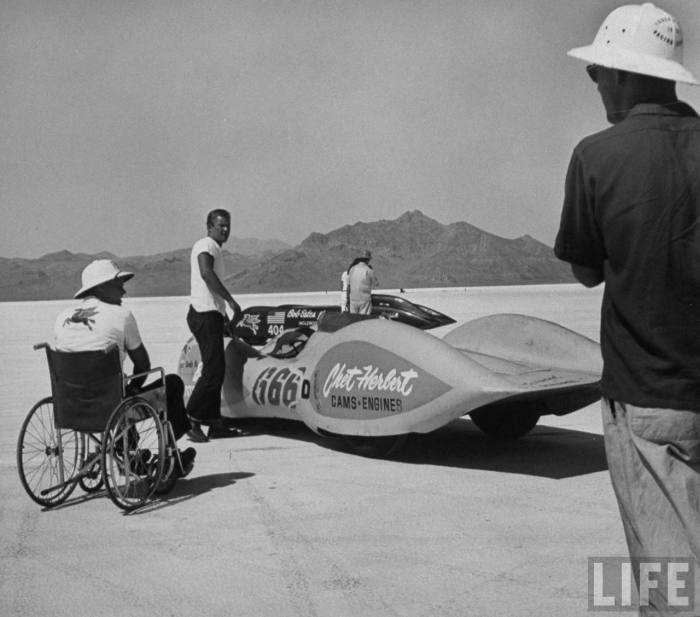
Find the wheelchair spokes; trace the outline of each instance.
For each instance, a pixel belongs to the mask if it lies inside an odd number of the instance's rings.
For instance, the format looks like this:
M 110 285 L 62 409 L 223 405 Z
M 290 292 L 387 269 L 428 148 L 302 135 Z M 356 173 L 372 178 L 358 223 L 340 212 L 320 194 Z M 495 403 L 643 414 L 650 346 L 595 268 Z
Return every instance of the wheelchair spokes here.
M 157 412 L 144 399 L 132 398 L 124 401 L 117 407 L 108 421 L 104 436 L 104 447 L 102 461 L 106 484 L 110 497 L 115 504 L 127 511 L 133 510 L 145 504 L 157 489 L 163 474 L 166 449 L 164 430 Z
M 53 399 L 49 396 L 35 404 L 23 422 L 18 439 L 17 456 L 17 464 L 21 483 L 31 498 L 42 506 L 51 507 L 59 504 L 66 500 L 75 488 L 74 477 L 79 467 L 80 457 L 80 442 L 79 435 L 75 430 L 57 429 L 54 425 Z

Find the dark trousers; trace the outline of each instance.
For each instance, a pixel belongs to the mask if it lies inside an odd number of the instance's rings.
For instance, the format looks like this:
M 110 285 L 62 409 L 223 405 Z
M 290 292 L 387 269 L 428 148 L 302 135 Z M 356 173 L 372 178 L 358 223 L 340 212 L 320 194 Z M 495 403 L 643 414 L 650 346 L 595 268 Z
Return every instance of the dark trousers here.
M 201 375 L 195 385 L 186 407 L 187 415 L 205 424 L 215 421 L 221 417 L 221 391 L 225 375 L 224 328 L 224 316 L 217 311 L 198 312 L 190 306 L 187 316 L 187 323 L 199 347 L 202 361 L 202 368 Z
M 190 423 L 187 417 L 183 398 L 184 394 L 184 384 L 182 380 L 178 375 L 172 374 L 165 375 L 166 393 L 166 401 L 168 417 L 173 428 L 174 435 L 176 440 L 180 439 L 190 428 Z M 162 380 L 160 379 L 147 384 L 134 393 L 146 393 L 150 390 L 154 390 L 162 386 Z

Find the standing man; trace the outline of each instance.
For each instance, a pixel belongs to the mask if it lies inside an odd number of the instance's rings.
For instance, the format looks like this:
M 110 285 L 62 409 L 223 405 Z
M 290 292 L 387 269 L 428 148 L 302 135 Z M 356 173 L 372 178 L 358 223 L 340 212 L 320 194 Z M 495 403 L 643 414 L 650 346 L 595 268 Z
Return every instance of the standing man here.
M 202 362 L 202 370 L 187 404 L 187 413 L 192 426 L 187 436 L 194 442 L 205 442 L 210 438 L 235 435 L 240 432 L 226 427 L 221 417 L 221 391 L 225 375 L 224 330 L 226 319 L 226 304 L 230 307 L 233 313 L 232 319 L 235 323 L 240 318 L 241 308 L 223 284 L 224 268 L 222 245 L 227 241 L 230 234 L 230 213 L 220 208 L 209 212 L 206 222 L 208 235 L 194 244 L 191 254 L 191 295 L 187 323 L 199 346 Z M 210 425 L 208 436 L 201 430 L 201 424 Z
M 591 45 L 570 50 L 569 55 L 588 62 L 587 72 L 598 88 L 611 127 L 583 139 L 574 150 L 567 173 L 561 222 L 554 249 L 557 257 L 570 263 L 575 278 L 588 288 L 605 282 L 601 318 L 601 345 L 604 363 L 602 379 L 602 409 L 607 461 L 639 587 L 639 563 L 650 557 L 688 558 L 695 561 L 695 612 L 700 611 L 700 450 L 700 119 L 693 109 L 676 98 L 675 81 L 698 85 L 692 74 L 682 66 L 682 31 L 677 19 L 651 4 L 621 6 L 606 18 Z M 663 584 L 651 591 L 649 612 L 640 608 L 641 614 L 666 615 L 669 607 Z
M 349 301 L 348 296 L 349 286 L 349 282 L 348 271 L 344 270 L 341 275 L 341 293 L 340 308 L 341 312 L 347 312 L 349 309 L 348 303 Z
M 349 312 L 352 313 L 370 315 L 372 306 L 371 297 L 372 289 L 378 286 L 378 280 L 371 266 L 369 265 L 372 255 L 369 250 L 365 250 L 362 256 L 355 259 L 348 271 L 349 303 Z

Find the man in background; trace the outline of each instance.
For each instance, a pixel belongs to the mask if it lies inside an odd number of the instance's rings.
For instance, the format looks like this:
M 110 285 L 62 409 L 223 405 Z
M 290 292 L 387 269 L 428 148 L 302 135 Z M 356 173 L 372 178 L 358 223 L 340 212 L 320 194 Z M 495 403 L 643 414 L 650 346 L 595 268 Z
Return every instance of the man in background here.
M 341 274 L 341 285 L 340 308 L 341 312 L 347 312 L 349 309 L 348 303 L 349 301 L 348 295 L 349 289 L 349 280 L 348 271 L 344 270 Z
M 198 344 L 201 355 L 202 367 L 201 374 L 195 385 L 187 404 L 187 414 L 192 426 L 187 435 L 194 442 L 206 442 L 209 438 L 235 436 L 241 432 L 225 426 L 221 416 L 221 391 L 225 375 L 224 330 L 227 318 L 226 305 L 230 307 L 233 313 L 232 320 L 235 324 L 241 316 L 241 308 L 223 284 L 224 274 L 224 262 L 222 245 L 229 239 L 231 224 L 229 211 L 216 209 L 208 213 L 206 221 L 207 235 L 195 243 L 191 252 L 191 286 L 190 305 L 187 317 L 188 326 Z M 204 435 L 201 424 L 210 425 L 208 435 Z
M 689 558 L 695 562 L 697 595 L 700 590 L 700 387 L 700 119 L 693 109 L 676 98 L 675 82 L 698 83 L 682 64 L 682 31 L 676 19 L 652 4 L 620 6 L 606 18 L 591 45 L 570 50 L 569 55 L 587 61 L 587 72 L 598 88 L 611 127 L 583 139 L 575 148 L 568 168 L 561 222 L 554 249 L 559 258 L 570 263 L 575 277 L 588 288 L 605 282 L 601 318 L 601 345 L 604 363 L 602 379 L 602 409 L 607 461 L 639 587 L 639 563 L 650 557 Z M 670 611 L 663 584 L 651 591 L 649 611 L 640 606 L 641 614 L 667 615 Z M 700 604 L 692 611 L 672 614 L 698 614 Z
M 371 313 L 372 305 L 371 295 L 372 289 L 378 287 L 378 280 L 369 262 L 372 256 L 370 250 L 365 250 L 362 256 L 355 259 L 348 270 L 348 276 L 349 300 L 348 305 L 350 313 L 369 315 Z

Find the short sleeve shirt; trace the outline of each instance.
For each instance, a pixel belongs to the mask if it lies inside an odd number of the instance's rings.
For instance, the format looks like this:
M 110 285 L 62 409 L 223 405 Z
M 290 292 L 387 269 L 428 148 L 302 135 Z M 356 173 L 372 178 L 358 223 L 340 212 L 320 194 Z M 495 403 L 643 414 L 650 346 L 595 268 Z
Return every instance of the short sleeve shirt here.
M 667 105 L 645 104 L 635 106 L 624 121 L 581 141 L 574 150 L 567 173 L 564 204 L 554 251 L 559 258 L 574 264 L 603 270 L 605 285 L 601 317 L 601 345 L 604 362 L 602 386 L 604 396 L 640 406 L 700 410 L 700 120 L 695 112 L 682 102 Z
M 378 285 L 378 280 L 372 268 L 367 264 L 363 262 L 359 262 L 350 269 L 348 276 L 348 282 L 350 289 L 350 301 L 355 302 L 365 302 L 371 299 L 371 290 Z
M 122 306 L 105 303 L 94 297 L 86 297 L 75 305 L 62 311 L 57 317 L 54 327 L 54 343 L 56 350 L 73 352 L 104 350 L 111 344 L 115 344 L 119 347 L 121 358 L 123 363 L 126 350 L 134 350 L 143 344 L 136 321 L 131 311 Z
M 198 258 L 201 253 L 209 253 L 213 259 L 213 270 L 222 282 L 225 276 L 223 253 L 219 244 L 210 237 L 206 237 L 199 240 L 194 244 L 191 254 L 191 262 L 190 266 L 191 276 L 191 286 L 190 305 L 198 312 L 217 311 L 226 316 L 226 304 L 224 299 L 217 294 L 212 293 L 200 273 Z

